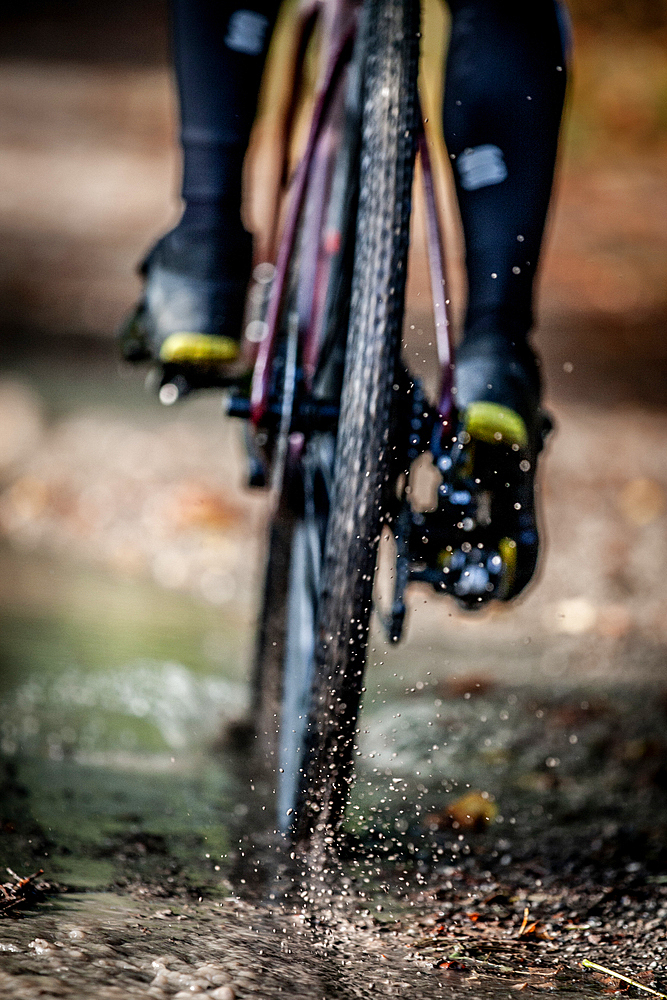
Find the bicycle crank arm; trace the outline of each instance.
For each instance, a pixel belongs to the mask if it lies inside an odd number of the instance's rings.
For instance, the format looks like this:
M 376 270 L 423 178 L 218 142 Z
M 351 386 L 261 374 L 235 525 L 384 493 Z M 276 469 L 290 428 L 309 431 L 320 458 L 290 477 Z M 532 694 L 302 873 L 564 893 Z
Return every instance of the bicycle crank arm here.
M 318 431 L 335 430 L 338 422 L 339 409 L 336 405 L 315 400 L 309 399 L 295 405 L 291 431 Z M 228 416 L 244 419 L 251 419 L 251 402 L 247 397 L 236 395 L 231 395 L 226 404 L 226 412 Z M 280 402 L 273 402 L 268 407 L 262 419 L 261 428 L 269 430 L 273 430 L 278 427 L 282 413 Z
M 455 483 L 455 488 L 445 479 L 438 492 L 438 507 L 425 513 L 412 511 L 408 543 L 410 558 L 409 582 L 429 583 L 438 593 L 451 594 L 467 607 L 477 607 L 500 594 L 506 561 L 513 555 L 504 549 L 488 516 L 488 496 L 471 482 L 467 484 Z M 442 456 L 438 464 L 443 465 Z

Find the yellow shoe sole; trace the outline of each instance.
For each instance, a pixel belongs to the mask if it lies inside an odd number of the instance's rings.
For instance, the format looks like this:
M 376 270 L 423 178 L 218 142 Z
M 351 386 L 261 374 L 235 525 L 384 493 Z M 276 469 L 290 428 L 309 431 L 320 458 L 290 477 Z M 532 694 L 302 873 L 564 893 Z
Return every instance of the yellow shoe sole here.
M 178 332 L 169 335 L 161 345 L 159 356 L 163 363 L 200 365 L 201 366 L 236 361 L 239 355 L 239 344 L 230 337 L 186 332 Z
M 503 565 L 501 584 L 498 593 L 499 600 L 507 600 L 513 589 L 516 576 L 517 564 L 517 548 L 516 541 L 507 537 L 503 537 L 500 541 L 498 549 Z
M 509 408 L 497 403 L 482 401 L 470 403 L 465 412 L 465 429 L 472 439 L 491 444 L 503 443 L 524 450 L 528 445 L 528 434 L 525 422 L 516 412 Z

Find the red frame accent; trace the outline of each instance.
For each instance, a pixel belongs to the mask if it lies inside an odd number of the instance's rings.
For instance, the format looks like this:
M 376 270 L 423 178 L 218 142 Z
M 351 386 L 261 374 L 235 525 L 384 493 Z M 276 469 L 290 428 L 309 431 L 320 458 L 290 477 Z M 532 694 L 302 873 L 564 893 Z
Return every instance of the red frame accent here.
M 450 426 L 454 411 L 453 393 L 454 349 L 452 331 L 449 317 L 445 257 L 430 155 L 420 104 L 419 111 L 421 125 L 418 136 L 418 146 L 424 191 L 426 216 L 427 245 L 438 358 L 441 370 L 441 383 L 438 407 L 438 411 L 443 427 Z
M 347 0 L 336 0 L 330 6 L 325 4 L 324 13 L 328 15 L 324 23 L 325 36 L 329 41 L 327 48 L 329 54 L 323 79 L 318 92 L 309 135 L 305 151 L 296 173 L 287 217 L 278 253 L 275 276 L 266 320 L 268 328 L 266 335 L 260 344 L 253 372 L 250 405 L 251 419 L 256 426 L 260 423 L 267 409 L 271 366 L 274 355 L 289 263 L 295 242 L 296 230 L 317 143 L 333 91 L 337 76 L 345 62 L 354 36 L 358 4 Z M 307 21 L 303 22 L 302 31 L 312 30 Z M 312 23 L 312 15 L 307 19 Z
M 252 377 L 250 415 L 255 426 L 260 424 L 268 407 L 271 367 L 275 351 L 289 265 L 295 242 L 296 232 L 308 182 L 315 170 L 315 182 L 323 186 L 322 167 L 317 161 L 316 152 L 326 113 L 329 109 L 338 77 L 347 63 L 355 33 L 361 0 L 309 0 L 301 9 L 293 79 L 296 91 L 301 74 L 301 64 L 317 19 L 321 17 L 326 54 L 325 68 L 319 87 L 306 148 L 295 174 L 288 212 L 277 256 L 276 268 L 266 321 L 268 329 L 258 348 Z M 455 410 L 452 391 L 453 387 L 454 348 L 448 309 L 444 249 L 431 162 L 420 104 L 417 147 L 420 156 L 426 214 L 427 248 L 441 382 L 438 411 L 443 429 L 451 426 Z M 316 363 L 319 344 L 313 343 L 313 324 L 309 322 L 308 329 L 301 330 L 303 353 L 310 375 Z M 286 127 L 289 134 L 295 111 L 295 100 L 289 106 Z M 325 247 L 325 253 L 331 253 L 331 248 Z

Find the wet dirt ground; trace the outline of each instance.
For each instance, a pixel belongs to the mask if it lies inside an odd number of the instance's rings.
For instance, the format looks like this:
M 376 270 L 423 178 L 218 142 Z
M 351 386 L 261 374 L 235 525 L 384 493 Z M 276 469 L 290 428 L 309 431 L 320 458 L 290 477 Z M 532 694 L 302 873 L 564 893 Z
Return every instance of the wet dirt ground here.
M 545 466 L 549 546 L 540 582 L 518 607 L 469 617 L 426 591 L 414 592 L 408 641 L 390 650 L 376 630 L 370 658 L 355 785 L 339 860 L 322 874 L 294 864 L 271 836 L 272 794 L 250 770 L 235 725 L 244 718 L 264 500 L 246 497 L 237 429 L 221 420 L 216 395 L 193 400 L 179 411 L 161 411 L 113 361 L 110 348 L 89 343 L 85 354 L 35 339 L 36 350 L 8 352 L 0 399 L 7 455 L 0 504 L 0 748 L 0 863 L 23 876 L 44 868 L 45 894 L 19 917 L 0 919 L 0 996 L 275 996 L 490 995 L 525 989 L 593 996 L 615 987 L 579 965 L 585 958 L 663 989 L 667 873 L 667 758 L 664 647 L 662 413 L 587 414 L 586 426 L 576 425 L 577 407 L 558 403 L 560 430 Z M 613 432 L 624 448 L 623 476 L 605 455 Z M 651 433 L 656 447 L 639 451 L 636 443 Z
M 470 617 L 425 591 L 414 592 L 407 641 L 389 650 L 377 630 L 372 643 L 354 790 L 339 857 L 320 872 L 289 856 L 271 834 L 272 794 L 250 770 L 237 723 L 245 717 L 265 501 L 244 491 L 240 434 L 222 419 L 215 394 L 166 412 L 142 391 L 142 376 L 119 368 L 110 341 L 111 331 L 136 294 L 132 264 L 176 209 L 170 198 L 176 174 L 162 7 L 115 5 L 113 18 L 86 6 L 35 5 L 6 21 L 0 52 L 2 292 L 0 315 L 0 866 L 46 883 L 21 915 L 0 918 L 0 998 L 216 997 L 513 996 L 520 991 L 596 997 L 627 986 L 580 965 L 585 958 L 666 993 L 667 834 L 667 514 L 667 376 L 664 323 L 667 312 L 667 162 L 656 127 L 665 60 L 656 38 L 584 42 L 543 284 L 539 341 L 557 430 L 543 464 L 542 491 L 546 545 L 539 581 L 519 604 Z M 420 368 L 433 335 L 422 303 L 427 291 L 417 238 L 406 330 L 412 364 Z M 460 297 L 460 256 L 451 257 L 453 293 Z

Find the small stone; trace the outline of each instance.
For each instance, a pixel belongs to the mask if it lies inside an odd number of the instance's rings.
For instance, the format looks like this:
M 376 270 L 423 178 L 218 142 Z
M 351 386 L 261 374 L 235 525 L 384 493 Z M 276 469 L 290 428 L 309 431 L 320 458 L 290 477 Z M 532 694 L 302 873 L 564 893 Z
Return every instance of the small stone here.
M 151 963 L 152 966 L 156 968 L 160 966 L 165 967 L 174 964 L 182 964 L 178 958 L 174 954 L 167 953 L 156 957 Z
M 226 985 L 218 987 L 208 995 L 215 1000 L 235 1000 L 236 995 L 234 990 L 231 986 Z
M 209 963 L 202 966 L 198 967 L 196 971 L 198 976 L 206 979 L 215 986 L 223 986 L 229 984 L 232 980 L 231 975 L 221 966 L 213 963 Z
M 156 988 L 161 988 L 170 984 L 170 978 L 166 969 L 162 966 L 158 971 L 150 985 Z
M 53 953 L 56 949 L 54 944 L 44 939 L 37 938 L 30 942 L 28 947 L 34 950 L 35 954 L 40 955 L 48 955 Z
M 73 960 L 78 961 L 82 960 L 88 957 L 84 952 L 79 949 L 73 948 L 65 948 L 65 953 L 69 958 Z

